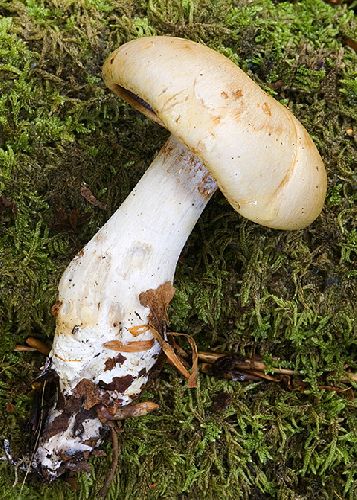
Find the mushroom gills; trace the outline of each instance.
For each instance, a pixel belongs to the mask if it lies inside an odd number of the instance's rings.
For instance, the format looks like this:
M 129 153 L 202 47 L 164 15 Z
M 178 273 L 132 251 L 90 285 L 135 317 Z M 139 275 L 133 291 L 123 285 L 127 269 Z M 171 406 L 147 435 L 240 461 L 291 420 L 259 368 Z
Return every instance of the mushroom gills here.
M 157 114 L 149 103 L 144 99 L 135 93 L 129 90 L 122 86 L 115 84 L 112 89 L 115 93 L 129 104 L 134 108 L 139 111 L 146 116 L 157 123 L 163 126 L 162 122 L 159 118 Z

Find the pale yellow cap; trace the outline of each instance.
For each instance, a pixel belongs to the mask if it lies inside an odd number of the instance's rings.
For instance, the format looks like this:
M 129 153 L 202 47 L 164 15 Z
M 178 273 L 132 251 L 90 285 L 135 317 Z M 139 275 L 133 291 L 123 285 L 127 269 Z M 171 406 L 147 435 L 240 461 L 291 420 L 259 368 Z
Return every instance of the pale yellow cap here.
M 122 45 L 106 59 L 103 69 L 105 84 L 116 93 L 142 112 L 165 127 L 199 157 L 207 167 L 232 206 L 243 216 L 265 226 L 281 229 L 300 229 L 311 223 L 321 213 L 326 193 L 326 172 L 320 156 L 312 140 L 306 130 L 287 108 L 268 95 L 229 59 L 207 47 L 188 40 L 172 37 L 144 37 Z

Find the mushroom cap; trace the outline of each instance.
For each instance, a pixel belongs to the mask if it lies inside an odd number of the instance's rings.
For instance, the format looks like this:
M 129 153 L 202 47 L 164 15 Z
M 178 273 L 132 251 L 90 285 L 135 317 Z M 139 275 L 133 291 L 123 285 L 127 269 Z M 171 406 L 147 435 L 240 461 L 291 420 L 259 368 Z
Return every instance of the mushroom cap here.
M 279 229 L 300 229 L 311 223 L 320 213 L 325 199 L 327 179 L 324 166 L 316 147 L 305 129 L 289 110 L 267 94 L 236 65 L 224 56 L 207 47 L 185 39 L 165 37 L 145 37 L 131 41 L 121 46 L 108 57 L 103 67 L 103 76 L 107 86 L 147 116 L 165 127 L 201 159 L 232 206 L 243 216 L 262 225 Z

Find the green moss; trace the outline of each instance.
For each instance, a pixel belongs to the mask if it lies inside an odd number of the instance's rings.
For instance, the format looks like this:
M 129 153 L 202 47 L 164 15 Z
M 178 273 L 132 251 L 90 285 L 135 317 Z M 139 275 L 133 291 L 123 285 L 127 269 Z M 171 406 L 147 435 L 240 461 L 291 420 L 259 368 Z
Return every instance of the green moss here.
M 55 300 L 58 280 L 68 262 L 129 193 L 166 136 L 166 132 L 142 117 L 104 89 L 99 70 L 106 55 L 119 44 L 139 36 L 168 33 L 206 43 L 242 66 L 264 89 L 291 108 L 313 136 L 327 166 L 329 181 L 326 209 L 316 222 L 304 231 L 285 233 L 261 228 L 240 218 L 218 193 L 210 203 L 185 247 L 176 274 L 177 293 L 170 313 L 172 329 L 193 334 L 200 349 L 228 350 L 247 356 L 259 353 L 271 367 L 278 356 L 284 366 L 299 370 L 308 385 L 304 392 L 291 391 L 269 383 L 232 383 L 201 376 L 199 389 L 190 392 L 174 369 L 167 366 L 143 397 L 160 403 L 158 413 L 126 423 L 122 434 L 121 464 L 108 498 L 277 498 L 283 500 L 301 498 L 356 498 L 356 404 L 349 389 L 338 380 L 347 365 L 357 372 L 355 324 L 356 289 L 353 285 L 357 244 L 355 224 L 356 104 L 356 53 L 344 43 L 345 37 L 355 37 L 356 29 L 348 2 L 335 7 L 321 0 L 279 1 L 142 0 L 22 1 L 0 0 L 0 198 L 0 229 L 1 437 L 10 437 L 16 454 L 26 451 L 29 433 L 24 426 L 31 409 L 31 382 L 43 360 L 40 355 L 14 353 L 12 348 L 30 333 L 52 338 L 54 326 L 49 310 Z M 62 481 L 44 486 L 29 478 L 25 486 L 12 488 L 14 469 L 1 462 L 0 498 L 52 499 L 87 498 L 96 494 L 110 460 L 95 459 L 90 474 L 81 474 L 77 493 Z M 87 204 L 79 192 L 84 181 L 108 207 L 106 212 Z M 321 390 L 321 376 L 328 373 L 327 383 L 346 389 L 345 393 Z

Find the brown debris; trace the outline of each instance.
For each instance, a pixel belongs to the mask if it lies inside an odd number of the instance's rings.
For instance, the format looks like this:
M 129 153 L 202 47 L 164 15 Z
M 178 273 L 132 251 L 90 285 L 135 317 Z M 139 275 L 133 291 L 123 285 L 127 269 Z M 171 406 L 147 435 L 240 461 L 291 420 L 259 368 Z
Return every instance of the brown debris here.
M 14 349 L 15 352 L 36 352 L 37 350 L 37 349 L 23 345 L 17 344 Z
M 52 305 L 51 310 L 51 314 L 53 317 L 57 317 L 59 313 L 61 307 L 63 303 L 62 301 L 58 300 Z
M 76 231 L 78 227 L 85 223 L 89 218 L 88 214 L 81 214 L 78 209 L 74 209 L 67 211 L 61 207 L 55 207 L 55 211 L 53 221 L 51 227 L 57 230 L 62 230 L 69 231 L 67 230 Z
M 304 392 L 307 388 L 308 384 L 299 378 L 299 373 L 293 370 L 284 368 L 268 368 L 261 360 L 252 358 L 243 360 L 234 354 L 212 353 L 203 352 L 198 354 L 198 358 L 203 362 L 200 366 L 201 371 L 210 375 L 235 381 L 258 380 L 265 380 L 277 383 L 282 383 L 286 389 Z M 319 386 L 320 389 L 340 393 L 344 393 L 348 399 L 354 398 L 354 394 L 351 387 L 341 387 L 330 384 L 326 384 L 326 375 L 320 379 L 324 384 Z M 346 371 L 342 377 L 338 377 L 341 383 L 347 384 L 357 380 L 357 374 L 352 372 Z M 268 369 L 272 374 L 265 373 Z
M 211 407 L 211 411 L 215 413 L 220 413 L 224 411 L 231 403 L 233 399 L 232 395 L 229 394 L 223 391 L 215 395 Z
M 110 409 L 103 407 L 98 410 L 98 415 L 101 420 L 110 421 L 114 421 L 124 420 L 130 418 L 144 416 L 159 408 L 158 404 L 151 402 L 142 402 L 140 403 L 127 405 L 127 406 Z
M 192 336 L 185 334 L 175 332 L 171 332 L 168 334 L 172 337 L 185 337 L 188 341 L 191 347 L 192 353 L 192 366 L 190 374 L 188 378 L 188 387 L 193 388 L 197 387 L 198 371 L 198 354 L 197 345 Z M 180 346 L 180 352 L 184 350 Z
M 112 358 L 107 359 L 105 363 L 105 366 L 104 371 L 108 371 L 113 369 L 117 364 L 123 364 L 124 362 L 127 358 L 121 354 L 119 353 L 118 355 Z
M 81 187 L 80 192 L 83 198 L 90 203 L 90 204 L 103 210 L 107 210 L 107 205 L 98 200 L 86 184 L 83 184 Z
M 152 339 L 148 340 L 130 342 L 125 344 L 118 340 L 114 340 L 104 343 L 103 346 L 114 351 L 127 352 L 139 352 L 148 350 L 154 345 L 154 341 Z
M 35 349 L 46 356 L 48 355 L 51 349 L 49 346 L 48 346 L 43 342 L 41 340 L 34 337 L 29 337 L 25 340 L 26 344 Z
M 179 372 L 187 379 L 189 379 L 191 375 L 189 371 L 186 368 L 183 363 L 168 342 L 163 339 L 160 334 L 156 330 L 152 329 L 152 333 L 155 338 L 159 343 L 161 347 L 168 359 Z
M 209 352 L 199 352 L 198 357 L 201 361 L 209 363 L 213 363 L 222 358 L 235 358 L 234 361 L 236 368 L 242 370 L 252 370 L 263 371 L 267 369 L 266 365 L 262 362 L 256 359 L 249 359 L 237 361 L 239 360 L 233 355 L 221 353 Z M 287 375 L 294 375 L 297 373 L 295 371 L 288 369 L 273 368 L 274 373 L 277 373 Z
M 6 402 L 5 408 L 6 412 L 10 414 L 14 413 L 16 408 L 15 405 L 9 402 L 7 404 Z
M 357 41 L 353 39 L 346 36 L 344 37 L 343 38 L 343 43 L 354 50 L 356 53 L 357 51 Z
M 133 376 L 129 374 L 121 377 L 114 377 L 112 381 L 112 382 L 109 383 L 99 382 L 100 387 L 105 390 L 112 391 L 116 391 L 120 393 L 124 393 L 126 389 L 128 389 L 132 383 L 134 379 L 134 377 Z
M 71 414 L 66 412 L 62 412 L 61 414 L 57 416 L 45 430 L 43 434 L 43 439 L 47 440 L 51 437 L 64 431 L 68 428 L 69 421 L 71 416 Z
M 82 379 L 77 385 L 73 391 L 73 397 L 78 398 L 84 399 L 82 405 L 84 409 L 88 410 L 102 401 L 98 387 L 94 383 L 88 379 Z
M 146 332 L 149 328 L 149 326 L 147 325 L 139 325 L 128 328 L 128 331 L 135 337 Z
M 17 210 L 17 206 L 16 203 L 11 200 L 11 199 L 4 196 L 0 196 L 0 212 L 7 210 L 9 210 L 14 214 L 16 214 Z
M 98 498 L 106 498 L 109 489 L 112 482 L 114 478 L 115 474 L 119 461 L 120 447 L 117 432 L 121 431 L 121 427 L 116 428 L 111 426 L 112 450 L 112 461 L 110 469 L 105 479 L 103 486 L 98 493 Z
M 139 294 L 139 300 L 142 306 L 150 308 L 149 325 L 155 328 L 155 330 L 161 333 L 165 330 L 168 319 L 167 314 L 167 309 L 175 294 L 175 289 L 169 280 L 161 285 L 156 289 L 150 289 Z

